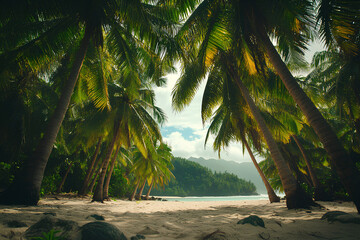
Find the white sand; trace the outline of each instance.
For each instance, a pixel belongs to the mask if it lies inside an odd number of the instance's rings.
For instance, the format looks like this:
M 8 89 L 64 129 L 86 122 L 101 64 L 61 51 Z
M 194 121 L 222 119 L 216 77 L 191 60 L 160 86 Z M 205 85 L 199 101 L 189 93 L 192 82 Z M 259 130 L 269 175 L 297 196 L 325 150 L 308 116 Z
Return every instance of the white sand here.
M 360 224 L 347 224 L 336 222 L 330 223 L 325 220 L 320 220 L 321 216 L 328 211 L 343 211 L 356 215 L 356 209 L 352 203 L 327 202 L 319 202 L 327 209 L 314 208 L 310 211 L 302 210 L 287 210 L 284 202 L 272 204 L 265 200 L 229 201 L 213 202 L 183 202 L 141 201 L 132 202 L 120 200 L 101 203 L 92 203 L 87 199 L 62 198 L 58 199 L 48 198 L 40 201 L 38 206 L 27 207 L 23 206 L 0 206 L 0 239 L 22 239 L 21 235 L 28 227 L 16 228 L 11 228 L 1 223 L 11 220 L 20 220 L 30 226 L 42 218 L 44 212 L 56 213 L 57 218 L 76 221 L 81 225 L 93 221 L 88 215 L 95 214 L 104 216 L 106 222 L 116 225 L 129 239 L 146 228 L 149 228 L 158 232 L 158 234 L 144 234 L 147 239 L 201 239 L 205 236 L 217 230 L 225 232 L 228 239 L 302 239 L 360 239 Z M 257 215 L 265 221 L 265 228 L 257 227 L 248 224 L 242 225 L 237 221 L 250 215 Z

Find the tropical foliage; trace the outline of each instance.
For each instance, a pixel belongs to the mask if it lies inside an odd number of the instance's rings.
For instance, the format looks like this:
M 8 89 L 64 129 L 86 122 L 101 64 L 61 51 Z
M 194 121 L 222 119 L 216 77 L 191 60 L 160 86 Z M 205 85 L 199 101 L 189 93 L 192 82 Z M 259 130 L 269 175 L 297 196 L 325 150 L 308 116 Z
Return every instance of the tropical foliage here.
M 175 181 L 170 181 L 169 185 L 165 188 L 158 188 L 153 190 L 154 195 L 167 196 L 227 196 L 248 195 L 252 195 L 256 194 L 256 189 L 253 183 L 239 178 L 236 175 L 228 173 L 215 173 L 197 163 L 181 158 L 174 158 L 172 162 L 174 166 L 173 173 L 175 177 Z
M 181 160 L 172 161 L 171 148 L 163 142 L 160 129 L 167 117 L 156 104 L 153 87 L 166 84 L 166 74 L 174 71 L 176 64 L 181 63 L 180 77 L 172 93 L 174 110 L 180 111 L 190 104 L 202 81 L 206 81 L 201 112 L 204 125 L 209 127 L 206 142 L 214 135 L 213 149 L 219 153 L 232 142 L 242 143 L 257 167 L 256 154 L 263 159 L 258 170 L 268 190 L 270 202 L 279 201 L 273 190 L 284 190 L 288 209 L 314 205 L 314 200 L 326 200 L 338 198 L 351 199 L 360 213 L 360 59 L 360 1 L 260 0 L 115 0 L 95 1 L 43 0 L 17 1 L 5 0 L 0 11 L 0 138 L 0 159 L 1 203 L 36 205 L 41 195 L 49 192 L 76 191 L 81 195 L 93 192 L 93 201 L 102 201 L 110 196 L 126 196 L 132 199 L 146 191 L 148 199 L 152 187 L 158 191 L 170 183 L 169 189 L 175 194 L 205 194 L 202 189 L 212 188 L 213 193 L 220 195 L 231 192 L 235 194 L 255 192 L 248 183 L 244 185 L 229 174 L 220 175 L 200 170 L 194 165 L 185 167 L 187 173 L 172 174 L 173 163 L 176 172 L 186 164 Z M 303 54 L 315 35 L 320 37 L 327 49 L 314 55 L 307 77 L 294 77 L 295 71 L 308 69 Z M 200 173 L 205 180 L 198 189 L 191 181 L 198 178 Z

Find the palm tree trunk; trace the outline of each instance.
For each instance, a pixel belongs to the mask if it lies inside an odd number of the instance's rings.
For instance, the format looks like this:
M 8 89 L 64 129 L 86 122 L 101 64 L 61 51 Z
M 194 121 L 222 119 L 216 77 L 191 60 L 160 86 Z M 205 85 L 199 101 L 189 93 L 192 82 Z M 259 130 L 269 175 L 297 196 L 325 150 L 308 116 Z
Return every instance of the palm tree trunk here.
M 330 197 L 329 196 L 325 191 L 316 175 L 311 163 L 304 149 L 297 136 L 296 135 L 292 135 L 292 136 L 300 151 L 306 163 L 309 174 L 312 182 L 315 189 L 314 192 L 314 196 L 315 200 L 320 201 L 326 201 L 330 200 Z
M 329 156 L 332 168 L 336 171 L 340 179 L 351 198 L 354 202 L 359 213 L 360 213 L 360 174 L 356 167 L 354 162 L 347 153 L 331 127 L 307 95 L 301 88 L 294 77 L 292 75 L 276 50 L 264 29 L 261 29 L 261 39 L 264 45 L 266 52 L 269 57 L 272 64 L 276 70 L 290 94 L 302 111 L 318 136 Z
M 234 69 L 230 65 L 230 71 L 232 74 L 241 93 L 249 107 L 251 112 L 261 131 L 263 135 L 269 149 L 272 158 L 277 168 L 284 190 L 286 197 L 286 202 L 288 209 L 301 208 L 306 208 L 314 204 L 312 200 L 303 190 L 297 182 L 282 155 L 277 144 L 272 135 L 258 109 L 251 97 L 248 90 L 239 77 Z
M 73 162 L 71 162 L 68 167 L 66 172 L 63 177 L 61 182 L 56 191 L 56 193 L 60 193 L 65 182 L 68 175 L 73 164 Z
M 120 149 L 120 143 L 117 147 L 112 159 L 109 171 L 107 175 L 106 180 L 104 186 L 104 194 L 103 192 L 104 199 L 109 199 L 108 193 L 110 181 L 111 179 L 112 173 L 114 169 L 117 158 L 118 153 Z
M 142 193 L 146 184 L 146 179 L 145 179 L 141 187 L 137 196 L 140 201 L 141 199 Z
M 97 179 L 101 171 L 101 167 L 100 165 L 96 172 L 94 177 L 90 185 L 88 186 L 87 193 L 89 192 L 93 192 L 94 187 Z
M 83 185 L 81 189 L 78 194 L 80 195 L 84 195 L 86 194 L 86 190 L 89 184 L 90 179 L 93 174 L 94 171 L 97 165 L 98 164 L 95 164 L 98 154 L 100 150 L 100 148 L 102 141 L 102 137 L 99 137 L 98 142 L 96 146 L 96 148 L 91 160 L 90 166 L 89 166 L 84 180 Z
M 131 201 L 133 201 L 135 197 L 138 187 L 140 182 L 138 182 L 132 194 L 129 199 Z
M 267 190 L 268 195 L 270 202 L 271 203 L 276 202 L 280 202 L 280 198 L 276 195 L 273 189 L 269 183 L 267 179 L 260 168 L 252 152 L 252 151 L 245 138 L 242 141 L 246 148 L 258 172 L 261 177 L 264 184 Z
M 97 184 L 93 197 L 92 201 L 96 201 L 103 202 L 104 198 L 103 197 L 103 187 L 106 174 L 107 170 L 110 160 L 118 134 L 119 130 L 119 126 L 115 126 L 115 131 L 111 141 L 109 144 L 107 151 L 107 153 L 104 159 L 102 164 L 102 168 Z
M 150 185 L 146 195 L 145 198 L 146 199 L 148 200 L 150 195 L 150 191 L 151 192 L 154 181 L 153 179 Z
M 48 123 L 43 136 L 33 154 L 24 165 L 23 171 L 14 182 L 6 193 L 2 194 L 0 202 L 8 204 L 14 204 L 37 205 L 39 199 L 40 189 L 45 169 L 55 141 L 59 130 L 68 108 L 74 88 L 76 84 L 90 41 L 92 34 L 92 28 L 86 27 L 84 36 L 81 42 L 78 50 L 76 54 L 70 74 L 62 90 L 60 98 L 56 108 Z

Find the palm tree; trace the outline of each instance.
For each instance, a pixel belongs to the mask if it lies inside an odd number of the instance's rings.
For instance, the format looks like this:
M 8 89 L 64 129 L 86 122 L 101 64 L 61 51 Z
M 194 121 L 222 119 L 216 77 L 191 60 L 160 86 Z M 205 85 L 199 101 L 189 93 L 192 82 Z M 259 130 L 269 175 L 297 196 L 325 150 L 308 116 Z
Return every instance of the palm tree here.
M 360 212 L 360 191 L 357 187 L 360 183 L 360 174 L 330 126 L 310 99 L 301 88 L 287 67 L 269 38 L 269 34 L 273 34 L 278 41 L 282 51 L 286 55 L 292 54 L 299 55 L 310 35 L 309 31 L 312 21 L 311 11 L 312 6 L 310 1 L 300 1 L 292 2 L 275 0 L 266 2 L 260 1 L 202 1 L 185 23 L 178 35 L 186 47 L 185 51 L 193 48 L 192 54 L 184 54 L 185 61 L 196 55 L 200 58 L 202 65 L 209 67 L 219 50 L 227 50 L 231 44 L 235 47 L 235 53 L 242 55 L 249 68 L 256 72 L 263 69 L 266 64 L 265 56 L 268 58 L 296 103 L 300 108 L 315 131 L 331 159 L 332 167 L 336 170 L 348 192 Z
M 104 190 L 103 195 L 104 199 L 109 199 L 108 193 L 109 191 L 109 187 L 112 174 L 115 167 L 115 165 L 118 161 L 119 160 L 121 161 L 122 165 L 126 166 L 126 161 L 130 161 L 128 157 L 129 154 L 127 150 L 123 148 L 122 148 L 118 145 L 116 149 L 114 155 L 113 153 L 113 158 L 110 164 L 110 168 L 107 174 L 105 183 L 104 184 Z
M 278 170 L 284 189 L 286 196 L 286 202 L 289 209 L 293 208 L 304 207 L 314 204 L 312 200 L 301 188 L 297 182 L 282 155 L 278 147 L 259 110 L 252 99 L 248 90 L 240 77 L 241 75 L 244 79 L 249 78 L 249 74 L 247 74 L 243 65 L 238 66 L 237 63 L 241 63 L 243 59 L 238 59 L 233 56 L 232 53 L 219 52 L 216 58 L 213 59 L 215 64 L 213 64 L 221 69 L 214 67 L 211 69 L 215 69 L 216 73 L 223 72 L 225 76 L 234 82 L 235 88 L 239 89 L 241 94 L 253 117 L 258 125 L 270 151 L 273 160 Z M 194 65 L 198 67 L 201 66 L 198 62 L 195 64 L 185 69 L 185 72 L 179 80 L 173 93 L 173 104 L 180 109 L 184 104 L 189 102 L 189 98 L 191 98 L 191 88 L 197 85 L 203 77 L 205 70 L 198 70 L 196 73 L 192 72 Z M 219 74 L 214 75 L 218 77 L 214 80 L 219 80 Z M 189 84 L 192 79 L 193 83 Z M 229 94 L 225 89 L 226 94 Z M 242 69 L 237 71 L 236 69 Z M 213 103 L 214 106 L 217 103 Z
M 73 31 L 82 36 L 72 63 L 72 67 L 65 83 L 57 106 L 52 116 L 49 120 L 45 132 L 34 153 L 25 164 L 21 178 L 17 178 L 12 187 L 2 194 L 2 202 L 10 204 L 21 203 L 25 204 L 36 205 L 39 199 L 40 188 L 45 168 L 58 132 L 68 107 L 89 46 L 93 45 L 98 48 L 104 44 L 104 32 L 108 41 L 110 50 L 116 58 L 116 62 L 119 67 L 129 66 L 134 69 L 142 54 L 135 55 L 129 46 L 146 40 L 148 45 L 142 44 L 142 46 L 163 51 L 158 37 L 162 31 L 162 27 L 155 27 L 156 23 L 163 24 L 159 15 L 158 6 L 151 6 L 139 0 L 135 1 L 120 1 L 94 2 L 89 5 L 89 1 L 65 2 L 60 4 L 56 1 L 48 1 L 32 2 L 27 4 L 29 11 L 25 11 L 27 20 L 23 25 L 29 28 L 25 33 L 27 34 L 24 42 L 24 33 L 14 34 L 12 41 L 18 45 L 14 46 L 7 41 L 15 50 L 8 51 L 8 48 L 0 52 L 4 53 L 1 60 L 17 60 L 21 57 L 24 61 L 36 63 L 37 59 L 41 57 L 47 59 L 46 55 L 51 53 L 51 57 L 59 57 L 62 51 L 67 50 L 64 46 L 70 46 L 73 39 L 71 35 Z M 19 25 L 19 20 L 10 15 L 19 13 L 11 4 L 10 13 L 0 19 L 3 32 Z M 30 28 L 31 25 L 43 28 L 39 29 Z M 60 41 L 67 40 L 64 44 Z M 19 32 L 18 28 L 14 32 Z M 31 52 L 36 53 L 31 56 Z
M 164 121 L 165 117 L 161 110 L 154 105 L 153 92 L 147 89 L 135 89 L 127 88 L 114 84 L 109 84 L 109 93 L 112 110 L 107 114 L 108 116 L 106 122 L 113 125 L 113 135 L 108 146 L 107 154 L 104 159 L 102 166 L 102 169 L 93 198 L 93 201 L 103 201 L 103 186 L 107 169 L 109 164 L 111 155 L 114 148 L 115 144 L 121 144 L 126 147 L 130 147 L 132 141 L 144 156 L 148 156 L 149 146 L 145 141 L 146 138 L 151 137 L 161 138 L 159 127 L 153 116 L 161 122 Z M 152 116 L 149 111 L 155 111 Z

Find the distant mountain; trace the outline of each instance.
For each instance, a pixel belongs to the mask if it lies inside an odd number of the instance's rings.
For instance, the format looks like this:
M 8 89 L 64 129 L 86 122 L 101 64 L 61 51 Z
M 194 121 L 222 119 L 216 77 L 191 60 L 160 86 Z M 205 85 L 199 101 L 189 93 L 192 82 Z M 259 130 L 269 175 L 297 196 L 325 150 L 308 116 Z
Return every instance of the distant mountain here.
M 202 166 L 198 163 L 181 158 L 175 157 L 172 161 L 174 168 L 172 171 L 176 179 L 171 179 L 169 184 L 164 188 L 156 188 L 152 190 L 152 194 L 160 196 L 225 196 L 252 195 L 256 194 L 256 186 L 251 182 L 240 178 L 236 175 L 231 173 L 221 173 L 219 172 L 215 173 L 206 167 Z M 143 190 L 146 192 L 147 188 Z
M 213 171 L 220 172 L 225 172 L 232 173 L 236 175 L 240 178 L 253 182 L 256 187 L 258 194 L 267 194 L 266 189 L 263 183 L 261 178 L 252 162 L 246 162 L 240 163 L 232 161 L 228 161 L 220 159 L 211 159 L 197 158 L 191 157 L 187 159 L 189 160 L 198 163 L 203 166 L 208 168 Z

